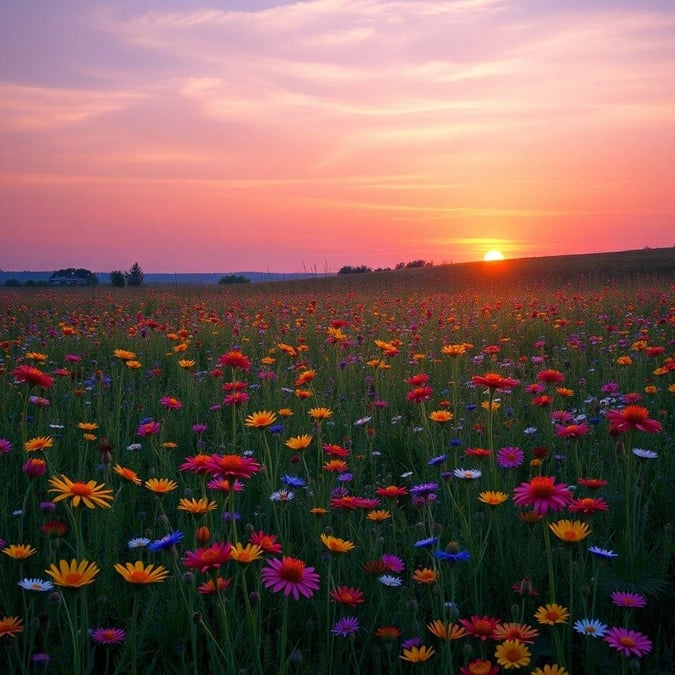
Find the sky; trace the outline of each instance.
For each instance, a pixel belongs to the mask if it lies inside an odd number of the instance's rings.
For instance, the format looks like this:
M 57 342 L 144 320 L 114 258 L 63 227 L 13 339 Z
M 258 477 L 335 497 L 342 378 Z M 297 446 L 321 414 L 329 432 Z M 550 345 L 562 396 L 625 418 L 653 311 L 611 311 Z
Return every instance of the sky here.
M 348 264 L 383 268 L 421 258 L 436 264 L 479 260 L 492 248 L 511 258 L 674 246 L 675 235 L 675 2 L 668 0 L 308 0 L 300 2 L 188 0 L 19 0 L 3 3 L 0 13 L 0 269 L 20 271 L 83 267 L 99 272 L 128 269 L 136 260 L 146 272 L 335 271 Z

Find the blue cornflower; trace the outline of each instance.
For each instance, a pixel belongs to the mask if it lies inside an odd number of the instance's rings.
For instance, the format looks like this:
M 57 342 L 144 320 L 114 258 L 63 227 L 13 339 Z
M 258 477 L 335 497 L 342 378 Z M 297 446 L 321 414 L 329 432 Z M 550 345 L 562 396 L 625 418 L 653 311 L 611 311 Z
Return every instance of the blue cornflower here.
M 438 537 L 428 537 L 430 538 L 423 539 L 418 541 L 414 544 L 415 548 L 429 548 L 435 545 L 438 541 Z
M 449 444 L 452 447 L 458 447 L 462 445 L 462 443 L 461 439 L 457 438 L 454 438 L 450 439 Z
M 284 424 L 276 424 L 269 427 L 268 426 L 268 431 L 270 434 L 277 435 L 282 433 L 284 428 Z
M 353 480 L 353 474 L 348 472 L 344 472 L 346 473 L 339 474 L 337 477 L 337 481 L 345 483 L 345 482 L 349 482 Z
M 596 546 L 588 547 L 588 551 L 593 555 L 599 558 L 604 559 L 610 559 L 618 557 L 618 554 L 613 551 L 605 549 Z
M 430 459 L 427 463 L 430 466 L 435 466 L 442 463 L 446 460 L 447 456 L 444 454 L 437 456 Z
M 163 537 L 152 542 L 148 545 L 148 549 L 155 551 L 164 550 L 168 550 L 181 541 L 184 537 L 184 533 L 178 530 L 168 534 Z
M 292 488 L 302 488 L 307 485 L 306 481 L 302 478 L 298 476 L 293 476 L 287 474 L 281 477 L 281 482 L 285 485 Z
M 443 561 L 452 563 L 461 562 L 467 562 L 471 560 L 471 556 L 470 552 L 466 551 L 459 551 L 453 552 L 446 550 L 438 550 L 434 552 L 435 557 Z

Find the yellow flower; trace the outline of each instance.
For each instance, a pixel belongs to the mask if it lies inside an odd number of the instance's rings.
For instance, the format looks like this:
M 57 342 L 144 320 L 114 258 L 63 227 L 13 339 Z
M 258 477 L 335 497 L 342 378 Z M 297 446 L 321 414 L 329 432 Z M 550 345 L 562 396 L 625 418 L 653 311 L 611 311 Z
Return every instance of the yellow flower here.
M 550 522 L 549 527 L 558 539 L 568 543 L 576 543 L 586 538 L 591 532 L 589 526 L 585 523 L 578 521 L 572 521 L 567 519 L 563 519 L 551 524 Z
M 441 348 L 441 354 L 455 358 L 456 358 L 462 355 L 466 352 L 467 348 L 472 347 L 467 343 L 462 344 L 457 344 L 447 345 Z
M 491 506 L 497 506 L 503 503 L 508 500 L 508 496 L 506 493 L 498 491 L 485 491 L 480 493 L 478 498 L 480 502 L 487 504 Z
M 404 649 L 403 653 L 400 657 L 402 660 L 413 663 L 418 663 L 427 661 L 435 652 L 435 650 L 424 645 L 420 647 L 415 646 L 409 649 Z
M 245 422 L 245 426 L 249 428 L 254 428 L 263 429 L 273 424 L 276 420 L 276 415 L 274 412 L 266 411 L 258 411 L 247 416 Z
M 345 553 L 354 549 L 355 545 L 350 541 L 346 540 L 322 533 L 320 536 L 322 543 L 331 551 L 335 553 Z
M 189 369 L 195 366 L 196 364 L 196 360 L 182 359 L 178 361 L 178 366 L 183 369 Z
M 152 478 L 145 481 L 145 487 L 156 494 L 166 494 L 178 488 L 177 484 L 172 480 L 164 478 Z
M 209 501 L 205 498 L 196 499 L 180 498 L 177 509 L 186 511 L 196 516 L 201 516 L 217 508 L 217 503 L 214 501 Z
M 96 484 L 93 480 L 85 483 L 78 481 L 74 482 L 63 474 L 60 478 L 53 477 L 49 481 L 50 487 L 49 492 L 55 492 L 59 494 L 52 501 L 57 502 L 64 500 L 70 499 L 73 507 L 79 507 L 82 503 L 91 510 L 97 506 L 104 508 L 110 508 L 113 497 L 112 493 L 112 489 L 106 488 L 105 484 Z
M 34 555 L 37 551 L 31 545 L 25 544 L 14 544 L 2 549 L 2 552 L 6 554 L 10 557 L 17 560 L 22 560 Z
M 416 569 L 413 575 L 413 579 L 416 583 L 425 584 L 431 584 L 436 582 L 438 576 L 436 571 L 430 568 L 423 568 L 421 569 Z
M 24 630 L 21 619 L 17 617 L 10 617 L 4 616 L 0 621 L 0 638 L 5 636 L 14 637 Z
M 93 583 L 100 570 L 95 562 L 90 562 L 86 560 L 78 561 L 74 559 L 69 563 L 65 560 L 60 560 L 58 566 L 54 563 L 45 572 L 52 577 L 54 584 L 64 587 L 77 588 Z
M 169 574 L 168 570 L 164 566 L 150 564 L 144 565 L 142 561 L 136 561 L 135 563 L 131 562 L 127 562 L 124 564 L 118 563 L 114 565 L 114 569 L 128 582 L 133 584 L 142 585 L 163 582 Z
M 437 619 L 427 625 L 427 629 L 434 635 L 444 641 L 449 641 L 459 639 L 464 637 L 468 634 L 465 628 L 456 625 L 452 623 L 447 623 Z
M 438 423 L 443 424 L 447 423 L 453 419 L 453 414 L 446 410 L 438 410 L 430 413 L 429 415 L 429 419 Z
M 549 665 L 547 664 L 542 668 L 538 668 L 532 671 L 531 675 L 569 675 L 567 670 L 563 667 L 556 664 Z
M 295 451 L 302 450 L 308 447 L 312 440 L 312 436 L 307 434 L 302 435 L 294 437 L 288 439 L 285 443 L 286 446 Z
M 518 640 L 506 640 L 496 647 L 495 656 L 498 663 L 506 669 L 518 669 L 529 664 L 531 659 L 531 654 L 527 646 Z
M 569 616 L 568 610 L 564 607 L 555 603 L 551 603 L 539 607 L 535 613 L 535 617 L 540 624 L 551 625 L 566 623 Z
M 113 355 L 117 358 L 121 360 L 126 361 L 132 360 L 137 358 L 136 354 L 133 352 L 120 349 L 114 349 Z
M 490 406 L 493 412 L 497 410 L 501 407 L 501 404 L 497 401 L 494 400 L 490 402 L 485 400 L 482 404 L 481 402 L 481 407 L 486 410 L 490 410 Z
M 53 440 L 51 436 L 41 436 L 43 437 L 38 437 L 28 440 L 24 445 L 24 449 L 28 452 L 32 452 L 44 450 L 48 449 L 53 447 Z
M 245 546 L 240 542 L 238 542 L 231 547 L 231 558 L 243 564 L 248 564 L 263 557 L 263 549 L 256 544 L 252 544 L 250 543 Z

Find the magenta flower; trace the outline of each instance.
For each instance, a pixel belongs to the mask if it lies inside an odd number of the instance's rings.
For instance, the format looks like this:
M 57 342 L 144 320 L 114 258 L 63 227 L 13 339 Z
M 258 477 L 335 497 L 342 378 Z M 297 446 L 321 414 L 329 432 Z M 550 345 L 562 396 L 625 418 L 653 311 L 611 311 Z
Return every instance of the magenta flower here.
M 612 647 L 627 657 L 634 655 L 640 657 L 650 652 L 652 648 L 651 640 L 645 635 L 640 632 L 621 627 L 614 627 L 609 629 L 603 639 Z
M 572 494 L 568 486 L 562 483 L 555 484 L 555 477 L 535 476 L 528 482 L 524 482 L 514 489 L 514 503 L 519 506 L 532 506 L 537 513 L 545 515 L 549 509 L 553 511 L 562 510 L 572 498 Z
M 524 458 L 524 453 L 520 447 L 505 447 L 498 450 L 497 455 L 497 462 L 501 468 L 516 468 L 522 465 Z
M 96 644 L 107 646 L 112 645 L 118 645 L 124 642 L 126 638 L 126 634 L 124 630 L 120 628 L 107 628 L 101 627 L 92 631 L 91 638 Z
M 230 542 L 214 542 L 210 546 L 203 548 L 199 548 L 194 551 L 187 551 L 181 565 L 189 568 L 198 570 L 204 574 L 210 569 L 218 570 L 221 566 L 231 558 L 231 551 L 232 547 Z
M 7 439 L 2 438 L 4 439 L 0 439 L 0 452 L 3 453 L 7 453 L 11 452 L 12 448 L 11 442 Z
M 606 413 L 606 418 L 610 421 L 609 433 L 623 433 L 632 429 L 643 431 L 649 433 L 658 433 L 662 431 L 662 426 L 660 422 L 648 418 L 649 413 L 647 409 L 641 406 L 633 405 L 625 407 L 621 410 L 611 410 Z
M 405 569 L 405 564 L 402 559 L 395 555 L 386 553 L 382 555 L 382 562 L 388 571 L 399 573 Z
M 180 410 L 182 407 L 182 403 L 174 397 L 164 396 L 160 398 L 160 403 L 165 409 L 174 410 Z
M 297 601 L 301 595 L 310 598 L 319 587 L 319 574 L 315 572 L 313 567 L 307 567 L 303 561 L 292 557 L 284 556 L 280 559 L 268 559 L 261 573 L 262 583 L 273 592 L 283 591 L 286 596 L 292 595 Z
M 155 421 L 150 420 L 150 421 L 142 423 L 138 426 L 137 431 L 137 435 L 143 437 L 153 435 L 158 433 L 160 429 L 160 423 Z
M 609 594 L 614 605 L 621 607 L 636 608 L 644 608 L 647 604 L 647 599 L 642 595 L 638 593 L 616 591 Z

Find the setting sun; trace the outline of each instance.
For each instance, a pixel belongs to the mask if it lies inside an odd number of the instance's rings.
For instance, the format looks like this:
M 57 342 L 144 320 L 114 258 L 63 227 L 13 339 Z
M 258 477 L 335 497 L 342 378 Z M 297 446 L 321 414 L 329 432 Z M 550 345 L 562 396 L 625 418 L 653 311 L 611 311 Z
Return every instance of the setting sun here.
M 499 261 L 504 260 L 504 256 L 500 251 L 496 250 L 491 250 L 486 252 L 483 259 L 485 261 Z

